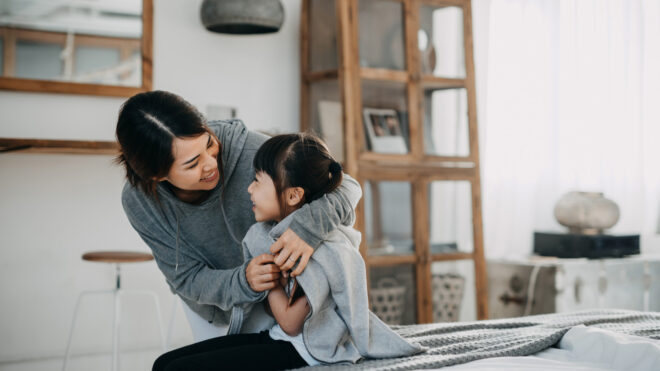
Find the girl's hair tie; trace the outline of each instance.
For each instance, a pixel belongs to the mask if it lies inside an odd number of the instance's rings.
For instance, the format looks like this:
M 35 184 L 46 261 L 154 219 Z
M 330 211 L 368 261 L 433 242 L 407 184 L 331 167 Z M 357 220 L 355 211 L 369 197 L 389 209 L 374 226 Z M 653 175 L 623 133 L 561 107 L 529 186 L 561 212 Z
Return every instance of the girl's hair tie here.
M 336 161 L 333 161 L 329 166 L 329 170 L 331 174 L 336 174 L 342 171 L 342 167 L 340 163 Z

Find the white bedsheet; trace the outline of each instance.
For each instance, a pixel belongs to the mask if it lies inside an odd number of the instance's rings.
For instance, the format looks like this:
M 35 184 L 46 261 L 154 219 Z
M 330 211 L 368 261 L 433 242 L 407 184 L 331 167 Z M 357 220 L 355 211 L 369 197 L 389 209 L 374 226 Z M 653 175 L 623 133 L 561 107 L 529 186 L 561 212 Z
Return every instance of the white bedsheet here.
M 641 337 L 621 334 L 597 328 L 580 325 L 573 328 L 566 333 L 555 348 L 550 348 L 534 355 L 522 357 L 504 357 L 485 359 L 439 369 L 443 371 L 466 370 L 498 370 L 533 370 L 540 371 L 571 370 L 583 371 L 604 370 L 639 371 L 660 371 L 660 341 L 653 340 Z

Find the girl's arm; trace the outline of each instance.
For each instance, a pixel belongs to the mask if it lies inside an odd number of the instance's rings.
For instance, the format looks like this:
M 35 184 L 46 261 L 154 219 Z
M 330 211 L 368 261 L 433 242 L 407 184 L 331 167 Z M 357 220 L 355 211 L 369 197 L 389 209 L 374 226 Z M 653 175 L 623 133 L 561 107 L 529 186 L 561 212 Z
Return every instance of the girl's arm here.
M 290 305 L 288 305 L 289 298 L 280 284 L 279 286 L 269 292 L 268 297 L 268 303 L 275 319 L 285 333 L 290 336 L 296 336 L 302 332 L 304 322 L 310 310 L 309 305 L 305 294 L 298 298 Z

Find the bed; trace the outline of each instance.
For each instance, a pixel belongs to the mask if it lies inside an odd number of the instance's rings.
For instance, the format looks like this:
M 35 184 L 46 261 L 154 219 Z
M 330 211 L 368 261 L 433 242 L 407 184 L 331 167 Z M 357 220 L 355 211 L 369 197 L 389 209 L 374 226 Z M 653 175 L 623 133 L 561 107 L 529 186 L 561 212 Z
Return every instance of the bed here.
M 341 370 L 400 370 L 439 369 L 451 371 L 458 370 L 628 370 L 660 370 L 660 313 L 622 310 L 594 310 L 562 314 L 553 314 L 460 323 L 441 323 L 392 327 L 401 335 L 428 348 L 427 352 L 411 357 L 380 360 L 369 360 L 353 365 L 339 365 L 304 368 L 308 370 L 324 369 Z

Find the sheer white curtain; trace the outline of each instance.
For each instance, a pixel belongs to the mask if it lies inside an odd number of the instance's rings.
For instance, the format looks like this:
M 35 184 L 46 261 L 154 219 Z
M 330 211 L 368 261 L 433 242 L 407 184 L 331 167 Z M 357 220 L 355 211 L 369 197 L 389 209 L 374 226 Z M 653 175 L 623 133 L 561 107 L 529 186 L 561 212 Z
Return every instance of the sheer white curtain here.
M 553 215 L 554 204 L 563 193 L 572 190 L 600 191 L 619 204 L 622 217 L 610 233 L 636 233 L 648 238 L 656 233 L 660 208 L 660 0 L 491 0 L 474 0 L 475 18 L 475 48 L 480 109 L 480 129 L 482 168 L 483 212 L 486 253 L 488 257 L 510 257 L 531 254 L 533 231 L 563 231 Z M 646 238 L 642 249 L 656 248 L 656 242 Z M 487 18 L 487 30 L 480 31 L 476 21 Z

